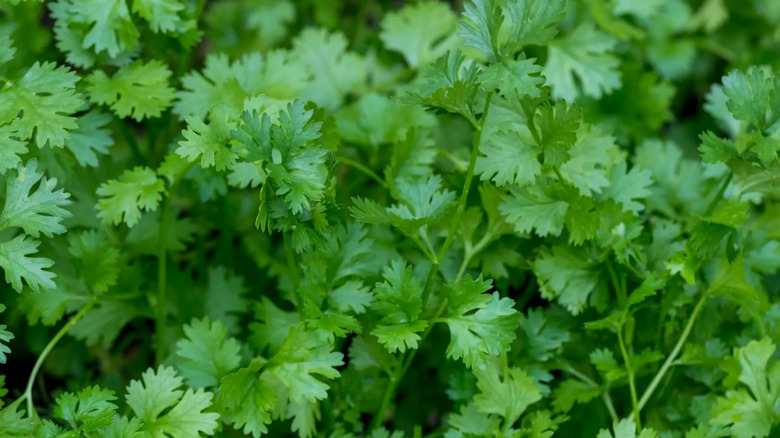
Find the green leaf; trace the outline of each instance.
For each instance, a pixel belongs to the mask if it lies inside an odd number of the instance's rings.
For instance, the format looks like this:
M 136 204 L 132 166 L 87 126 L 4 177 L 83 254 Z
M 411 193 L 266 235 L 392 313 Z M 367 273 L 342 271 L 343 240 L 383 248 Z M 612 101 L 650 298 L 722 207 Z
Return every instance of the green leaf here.
M 133 0 L 133 12 L 139 15 L 149 22 L 152 30 L 156 32 L 170 32 L 176 29 L 181 24 L 181 19 L 178 13 L 186 8 L 179 0 Z
M 210 266 L 208 272 L 208 281 L 204 303 L 205 315 L 216 323 L 221 322 L 229 333 L 235 333 L 239 331 L 239 315 L 247 311 L 249 303 L 245 297 L 247 290 L 243 278 L 222 266 Z
M 191 116 L 186 116 L 187 128 L 182 134 L 185 140 L 180 141 L 176 153 L 191 162 L 199 160 L 202 168 L 215 167 L 217 171 L 222 171 L 233 167 L 238 157 L 231 147 L 232 138 L 231 133 L 236 127 L 235 123 L 231 122 L 226 108 L 218 106 L 210 112 L 210 123 L 207 125 L 197 117 Z
M 484 293 L 492 287 L 491 281 L 483 281 L 481 277 L 474 280 L 469 275 L 458 282 L 449 282 L 444 286 L 448 299 L 448 309 L 444 319 L 449 327 L 451 339 L 447 349 L 447 356 L 454 359 L 462 358 L 467 367 L 472 368 L 485 369 L 488 357 L 497 356 L 509 350 L 509 346 L 515 338 L 514 331 L 518 324 L 519 316 L 514 307 L 514 301 L 508 298 L 499 298 L 497 291 L 491 295 Z
M 377 283 L 374 289 L 375 302 L 372 307 L 373 311 L 381 315 L 381 323 L 371 333 L 379 338 L 380 343 L 384 345 L 391 353 L 399 350 L 403 353 L 407 348 L 416 349 L 420 338 L 417 334 L 426 328 L 427 322 L 418 320 L 422 309 L 422 283 L 414 274 L 411 266 L 407 266 L 405 262 L 399 259 L 392 262 L 391 266 L 385 268 L 382 274 L 385 280 L 381 283 Z
M 134 226 L 141 216 L 141 210 L 154 211 L 162 198 L 161 194 L 164 190 L 164 183 L 151 169 L 139 166 L 131 170 L 127 170 L 117 179 L 101 184 L 96 193 L 101 198 L 96 207 L 99 211 L 97 216 L 102 219 L 103 223 L 117 225 L 123 221 L 130 227 Z
M 117 407 L 112 401 L 116 400 L 113 391 L 95 386 L 87 387 L 75 394 L 66 392 L 58 397 L 54 410 L 55 415 L 64 420 L 74 429 L 80 429 L 86 432 L 91 432 L 111 425 Z
M 129 116 L 138 121 L 151 117 L 159 117 L 163 111 L 169 107 L 175 96 L 174 89 L 169 86 L 168 82 L 171 72 L 166 65 L 154 59 L 146 64 L 139 60 L 130 65 L 122 68 L 110 78 L 103 71 L 95 71 L 87 79 L 87 85 L 86 89 L 91 101 L 108 105 L 117 116 L 124 118 Z
M 7 330 L 7 326 L 4 324 L 0 324 L 0 364 L 5 364 L 7 360 L 7 354 L 11 352 L 11 350 L 6 344 L 10 343 L 10 341 L 14 339 L 14 334 Z M 0 304 L 0 313 L 3 313 L 6 309 L 5 305 Z M 0 387 L 0 393 L 3 391 Z
M 584 310 L 589 300 L 594 300 L 604 288 L 602 274 L 582 252 L 565 246 L 555 246 L 550 250 L 544 249 L 533 264 L 533 269 L 538 278 L 542 295 L 547 299 L 555 299 L 575 315 Z
M 736 119 L 746 121 L 761 130 L 773 124 L 780 116 L 780 90 L 777 85 L 777 80 L 766 75 L 764 71 L 756 67 L 750 67 L 746 73 L 739 71 L 733 71 L 723 78 L 723 92 L 728 98 L 726 106 Z
M 654 430 L 646 428 L 642 429 L 638 436 L 636 433 L 636 425 L 632 420 L 626 419 L 613 423 L 613 433 L 606 429 L 601 429 L 596 438 L 657 438 L 658 434 Z
M 421 78 L 411 90 L 402 98 L 403 102 L 414 104 L 421 104 L 427 107 L 440 108 L 450 112 L 462 114 L 474 121 L 474 112 L 473 108 L 478 90 L 477 76 L 479 71 L 475 63 L 464 67 L 465 58 L 461 51 L 457 50 L 453 52 L 449 52 L 423 71 Z
M 557 24 L 564 19 L 566 11 L 566 0 L 522 0 L 506 2 L 505 8 L 512 25 L 508 43 L 511 50 L 518 50 L 529 45 L 543 45 L 553 38 L 558 32 Z
M 410 66 L 417 67 L 427 64 L 437 59 L 455 44 L 454 32 L 458 19 L 447 4 L 435 2 L 427 2 L 406 6 L 397 12 L 385 14 L 382 19 L 380 37 L 386 48 L 401 53 Z
M 718 397 L 717 401 L 711 412 L 713 423 L 727 427 L 732 436 L 739 438 L 761 438 L 770 436 L 771 429 L 777 420 L 777 414 L 774 408 L 780 397 L 780 365 L 776 362 L 769 368 L 768 363 L 777 348 L 767 337 L 759 341 L 753 340 L 744 347 L 735 349 L 734 356 L 738 360 L 740 369 L 739 381 L 748 387 L 750 393 L 743 388 L 732 389 L 726 392 L 725 397 Z
M 617 69 L 619 62 L 617 58 L 611 54 L 617 42 L 614 38 L 597 30 L 592 24 L 581 24 L 568 35 L 550 43 L 548 59 L 543 70 L 543 74 L 552 88 L 553 96 L 572 102 L 581 95 L 598 98 L 621 87 L 621 77 Z
M 223 378 L 220 386 L 219 401 L 226 414 L 225 422 L 242 429 L 245 434 L 250 434 L 254 437 L 258 438 L 263 434 L 268 432 L 267 425 L 271 423 L 271 416 L 275 403 L 275 395 L 273 391 L 262 379 L 258 379 L 257 374 L 262 365 L 262 361 L 253 361 L 249 366 L 241 369 Z
M 105 236 L 92 229 L 78 234 L 70 234 L 68 251 L 75 259 L 80 277 L 87 289 L 96 292 L 104 292 L 116 284 L 119 272 L 119 250 L 108 241 Z
M 17 292 L 21 292 L 23 288 L 23 279 L 29 288 L 36 292 L 46 289 L 51 289 L 55 287 L 53 279 L 57 275 L 45 270 L 55 264 L 51 259 L 38 257 L 28 257 L 36 253 L 40 242 L 30 239 L 24 235 L 18 235 L 13 239 L 0 244 L 0 266 L 5 272 L 5 281 L 10 284 Z
M 499 209 L 509 224 L 513 226 L 517 233 L 524 234 L 533 231 L 538 235 L 543 237 L 548 235 L 559 236 L 563 229 L 565 216 L 569 207 L 565 201 L 551 197 L 538 186 L 533 186 L 526 188 L 510 187 L 510 195 L 503 197 Z
M 505 424 L 509 426 L 513 425 L 527 409 L 531 405 L 542 399 L 541 389 L 535 384 L 533 379 L 523 370 L 519 368 L 510 368 L 501 379 L 500 374 L 495 370 L 475 371 L 477 378 L 477 386 L 481 392 L 474 397 L 474 403 L 477 409 L 482 413 L 499 415 L 504 418 Z
M 301 93 L 301 97 L 306 100 L 310 100 L 327 109 L 334 109 L 340 106 L 345 96 L 351 91 L 357 88 L 365 81 L 366 69 L 365 60 L 355 53 L 347 52 L 347 40 L 341 32 L 329 33 L 325 29 L 307 28 L 293 41 L 293 53 L 307 68 L 312 78 L 308 85 Z
M 83 42 L 83 48 L 93 48 L 97 54 L 105 50 L 112 59 L 122 51 L 131 50 L 137 45 L 139 33 L 132 21 L 129 9 L 125 0 L 69 0 L 68 12 L 70 21 L 86 26 L 89 30 L 85 36 Z
M 80 166 L 85 167 L 98 167 L 98 154 L 103 155 L 108 154 L 108 148 L 114 144 L 109 130 L 105 128 L 111 120 L 111 116 L 96 110 L 92 110 L 78 118 L 78 128 L 70 132 L 70 137 L 65 143 L 65 147 L 72 152 Z
M 4 126 L 0 126 L 0 175 L 4 175 L 9 169 L 15 169 L 22 161 L 21 155 L 28 153 L 28 148 L 26 143 L 17 139 L 12 125 L 6 125 Z
M 128 385 L 126 400 L 128 405 L 143 423 L 142 430 L 146 436 L 157 438 L 166 438 L 166 436 L 179 436 L 198 437 L 202 434 L 209 435 L 213 434 L 217 427 L 218 414 L 202 412 L 211 406 L 212 394 L 201 389 L 194 391 L 190 389 L 181 391 L 182 379 L 177 376 L 173 368 L 160 366 L 157 371 L 150 369 L 143 373 L 141 381 L 134 380 Z
M 71 132 L 79 127 L 73 114 L 85 103 L 75 92 L 75 84 L 80 78 L 66 67 L 47 62 L 42 63 L 36 62 L 21 79 L 0 91 L 0 125 L 8 124 L 11 131 L 20 141 L 33 139 L 39 147 L 63 147 Z
M 592 194 L 601 192 L 604 188 L 609 186 L 608 171 L 613 159 L 611 154 L 617 150 L 613 137 L 602 134 L 599 128 L 593 126 L 583 125 L 577 130 L 577 141 L 571 147 L 568 152 L 569 159 L 560 166 L 560 174 L 577 189 L 582 196 L 592 196 Z
M 540 144 L 544 152 L 544 163 L 551 166 L 560 166 L 570 158 L 569 151 L 577 142 L 582 116 L 581 110 L 575 106 L 570 106 L 562 101 L 558 101 L 553 104 L 542 104 L 535 116 L 535 123 L 539 130 Z
M 42 234 L 50 238 L 54 234 L 63 234 L 67 229 L 60 223 L 65 219 L 71 217 L 71 213 L 63 208 L 71 204 L 70 195 L 62 190 L 56 190 L 57 179 L 48 179 L 37 170 L 38 164 L 37 160 L 30 160 L 23 168 L 20 164 L 15 174 L 6 175 L 6 200 L 0 218 L 0 230 L 12 227 L 20 227 L 27 234 L 33 237 L 38 237 Z
M 498 90 L 500 95 L 508 99 L 514 99 L 520 97 L 527 96 L 533 98 L 539 98 L 542 92 L 540 87 L 544 84 L 544 78 L 539 75 L 543 69 L 535 63 L 535 58 L 529 59 L 505 60 L 488 65 L 479 75 L 479 78 L 482 83 L 482 87 L 489 91 Z
M 501 27 L 504 19 L 502 11 L 498 3 L 493 0 L 474 0 L 464 5 L 464 10 L 460 25 L 460 31 L 458 35 L 462 37 L 464 46 L 472 47 L 480 51 L 486 57 L 488 61 L 496 61 L 500 55 L 498 43 L 499 33 Z
M 644 209 L 644 205 L 637 201 L 647 198 L 651 193 L 649 189 L 653 183 L 650 171 L 634 165 L 628 172 L 626 162 L 620 162 L 612 167 L 609 185 L 604 189 L 602 193 L 604 197 L 612 199 L 621 205 L 623 211 L 630 211 L 635 214 L 640 212 Z
M 527 315 L 520 314 L 519 317 L 518 325 L 522 333 L 519 340 L 524 352 L 536 361 L 545 362 L 558 355 L 563 350 L 563 344 L 569 341 L 571 337 L 569 333 L 561 323 L 551 315 L 546 315 L 542 309 L 528 309 Z
M 343 365 L 343 353 L 331 351 L 331 346 L 321 342 L 310 333 L 304 331 L 301 325 L 297 325 L 291 329 L 289 336 L 277 354 L 271 360 L 273 366 L 269 368 L 269 373 L 273 374 L 289 392 L 290 400 L 295 403 L 310 402 L 327 398 L 328 385 L 314 377 L 319 376 L 331 379 L 339 377 L 340 373 L 336 368 Z
M 480 151 L 482 155 L 477 158 L 475 172 L 480 174 L 483 180 L 491 179 L 498 186 L 513 184 L 525 186 L 533 183 L 542 170 L 542 166 L 538 159 L 540 151 L 527 127 L 523 125 L 517 125 L 496 131 L 483 138 L 479 146 Z
M 177 362 L 177 366 L 187 383 L 194 388 L 217 386 L 222 378 L 237 368 L 241 360 L 239 343 L 233 338 L 227 337 L 227 331 L 220 321 L 211 322 L 207 316 L 201 319 L 194 319 L 188 324 L 183 327 L 186 338 L 179 340 L 176 344 L 176 354 L 181 358 Z

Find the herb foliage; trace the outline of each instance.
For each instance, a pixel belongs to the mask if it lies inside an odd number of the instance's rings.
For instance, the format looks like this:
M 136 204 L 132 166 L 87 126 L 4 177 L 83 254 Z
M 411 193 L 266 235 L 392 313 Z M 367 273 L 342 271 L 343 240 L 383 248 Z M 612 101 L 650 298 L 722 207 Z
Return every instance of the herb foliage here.
M 768 437 L 780 433 L 780 300 L 780 161 L 780 11 L 775 0 L 497 0 L 395 2 L 379 0 L 3 0 L 0 7 L 0 303 L 0 437 L 116 437 L 281 436 L 345 438 L 466 437 Z

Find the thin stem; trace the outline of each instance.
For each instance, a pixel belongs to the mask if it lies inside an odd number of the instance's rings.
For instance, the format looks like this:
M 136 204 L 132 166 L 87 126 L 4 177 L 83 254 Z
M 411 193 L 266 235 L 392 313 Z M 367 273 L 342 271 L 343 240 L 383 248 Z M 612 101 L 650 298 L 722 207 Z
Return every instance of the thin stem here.
M 336 156 L 335 159 L 338 162 L 347 165 L 356 169 L 373 179 L 378 183 L 384 188 L 388 188 L 387 182 L 372 170 L 366 166 L 350 158 L 342 156 Z
M 26 399 L 27 404 L 28 416 L 32 417 L 35 415 L 32 397 L 32 388 L 37 375 L 44 361 L 48 355 L 61 338 L 94 306 L 97 301 L 97 297 L 92 297 L 73 317 L 69 319 L 67 323 L 59 330 L 46 346 L 38 357 L 30 375 L 24 392 L 19 400 Z
M 158 238 L 158 281 L 156 311 L 156 350 L 156 364 L 161 364 L 165 357 L 166 341 L 165 331 L 167 312 L 167 266 L 166 241 L 169 227 L 170 205 L 170 198 L 171 194 L 169 189 L 169 194 L 164 197 L 161 209 L 161 220 Z
M 614 424 L 620 420 L 617 414 L 609 392 L 610 388 L 608 384 L 604 389 L 602 393 L 602 398 L 606 406 L 608 412 Z
M 673 364 L 691 332 L 696 319 L 702 310 L 709 296 L 706 292 L 699 300 L 689 318 L 683 332 L 677 342 L 673 349 L 659 370 L 655 375 L 647 388 L 640 398 L 638 407 L 640 411 L 649 400 L 655 390 L 660 383 L 666 373 Z
M 641 421 L 639 413 L 639 408 L 637 399 L 637 395 L 634 376 L 634 372 L 623 338 L 622 327 L 618 329 L 617 334 L 619 344 L 625 367 L 627 372 L 633 412 L 637 429 L 641 431 Z
M 452 242 L 460 222 L 461 217 L 464 213 L 478 155 L 478 152 L 484 125 L 488 115 L 493 94 L 491 93 L 487 96 L 484 108 L 475 132 L 470 160 L 460 198 L 458 204 L 456 212 L 444 243 L 437 258 L 439 262 L 443 260 Z
M 117 121 L 117 125 L 119 129 L 120 135 L 122 136 L 129 146 L 135 159 L 139 163 L 145 163 L 146 161 L 133 134 L 128 126 L 124 120 L 121 119 Z
M 475 124 L 473 120 L 464 114 L 467 119 L 472 123 L 476 130 L 472 146 L 472 151 L 468 169 L 456 212 L 444 243 L 429 272 L 422 295 L 423 307 L 427 302 L 434 280 L 439 271 L 440 263 L 445 257 L 460 223 L 460 219 L 464 211 L 475 168 L 481 136 L 483 126 L 488 114 L 492 97 L 492 92 L 486 99 L 484 108 L 479 123 Z M 392 374 L 384 393 L 382 401 L 378 410 L 374 415 L 369 429 L 374 431 L 382 422 L 385 413 L 397 390 L 397 386 L 411 365 L 418 349 L 408 350 L 401 360 L 401 366 Z M 417 343 L 423 343 L 432 329 L 434 323 L 430 323 Z M 437 319 L 445 310 L 447 302 L 445 298 L 432 319 Z
M 464 258 L 461 264 L 456 277 L 454 281 L 459 281 L 463 276 L 469 264 L 473 257 L 479 253 L 493 240 L 494 236 L 491 232 L 487 232 L 480 240 L 480 241 L 469 250 L 465 251 Z
M 389 375 L 390 380 L 388 382 L 381 402 L 379 408 L 374 416 L 370 425 L 370 430 L 372 431 L 378 428 L 383 422 L 385 413 L 395 393 L 398 381 L 400 377 L 400 372 L 403 368 L 402 364 L 398 363 L 395 372 Z
M 373 418 L 369 430 L 374 430 L 380 426 L 390 402 L 393 398 L 396 392 L 398 385 L 410 367 L 417 353 L 418 349 L 413 349 L 408 351 L 400 360 L 400 367 L 396 368 L 394 373 L 390 374 L 390 379 L 384 393 L 382 401 L 379 408 Z M 421 336 L 419 343 L 422 343 L 427 337 L 434 326 L 434 322 L 443 312 L 446 307 L 446 298 L 438 309 L 434 317 Z
M 618 299 L 618 303 L 621 309 L 625 309 L 627 301 L 627 295 L 626 290 L 622 287 L 622 283 L 619 281 L 614 265 L 610 259 L 606 264 L 609 275 L 614 288 Z
M 707 216 L 711 215 L 718 204 L 722 198 L 724 193 L 731 181 L 733 177 L 733 173 L 729 171 L 722 183 L 718 191 L 715 196 L 710 202 L 707 207 L 703 215 Z
M 300 282 L 298 267 L 295 261 L 295 256 L 293 251 L 290 232 L 286 230 L 283 234 L 283 240 L 289 272 L 293 290 L 293 299 L 295 300 L 296 308 L 300 310 L 302 309 L 302 304 L 300 299 L 298 290 Z
M 600 388 L 600 386 L 592 379 L 569 365 L 565 365 L 560 369 L 571 374 L 583 382 L 595 388 Z M 614 407 L 609 391 L 609 385 L 608 383 L 602 392 L 602 398 L 606 406 L 608 412 L 613 421 L 614 422 L 618 422 L 619 418 Z

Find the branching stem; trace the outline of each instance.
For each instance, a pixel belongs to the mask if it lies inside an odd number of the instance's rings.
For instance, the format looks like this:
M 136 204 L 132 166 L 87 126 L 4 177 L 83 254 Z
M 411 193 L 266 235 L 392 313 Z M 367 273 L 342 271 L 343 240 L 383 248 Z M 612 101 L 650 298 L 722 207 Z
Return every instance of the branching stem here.
M 17 402 L 26 399 L 27 409 L 29 417 L 38 416 L 34 409 L 32 394 L 32 388 L 38 373 L 47 356 L 62 337 L 94 306 L 97 301 L 97 297 L 92 297 L 54 336 L 45 347 L 37 359 L 30 375 L 24 392 Z
M 470 120 L 476 129 L 474 137 L 469 165 L 457 207 L 456 212 L 444 243 L 441 248 L 431 267 L 423 290 L 422 299 L 423 307 L 426 304 L 436 276 L 439 272 L 440 264 L 446 255 L 453 240 L 465 209 L 469 191 L 473 177 L 481 138 L 482 130 L 490 108 L 492 93 L 487 96 L 482 114 L 478 123 L 474 124 L 472 120 L 464 114 L 466 118 Z M 412 349 L 405 353 L 390 376 L 390 380 L 386 387 L 378 410 L 374 415 L 369 430 L 375 430 L 382 424 L 386 411 L 396 392 L 398 385 L 409 368 L 418 350 Z M 418 343 L 422 344 L 430 333 L 434 324 L 432 321 L 423 333 Z M 446 298 L 437 310 L 433 318 L 434 320 L 441 316 L 446 307 Z

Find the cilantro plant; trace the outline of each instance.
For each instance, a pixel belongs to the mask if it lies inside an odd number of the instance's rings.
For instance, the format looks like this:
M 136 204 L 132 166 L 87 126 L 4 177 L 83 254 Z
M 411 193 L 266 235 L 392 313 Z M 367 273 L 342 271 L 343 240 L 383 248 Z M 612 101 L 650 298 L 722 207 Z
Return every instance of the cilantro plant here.
M 780 435 L 780 74 L 780 4 L 775 0 L 512 0 L 427 1 L 349 0 L 0 0 L 0 433 L 1 437 L 325 437 L 330 438 L 765 437 Z

